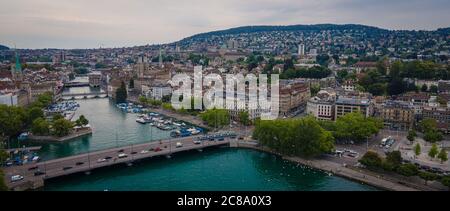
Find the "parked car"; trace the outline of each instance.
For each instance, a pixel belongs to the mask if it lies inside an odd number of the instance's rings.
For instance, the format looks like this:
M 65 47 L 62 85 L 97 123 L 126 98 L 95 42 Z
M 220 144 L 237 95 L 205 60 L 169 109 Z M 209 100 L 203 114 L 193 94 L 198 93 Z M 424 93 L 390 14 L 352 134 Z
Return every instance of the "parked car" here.
M 40 171 L 36 171 L 34 174 L 34 176 L 40 176 L 45 174 L 45 173 Z
M 11 177 L 11 182 L 17 182 L 22 180 L 25 178 L 21 175 L 15 175 Z
M 181 142 L 177 142 L 176 144 L 176 148 L 180 148 L 184 146 L 183 145 Z
M 38 166 L 34 166 L 32 167 L 31 167 L 27 170 L 32 171 L 39 169 L 38 168 Z

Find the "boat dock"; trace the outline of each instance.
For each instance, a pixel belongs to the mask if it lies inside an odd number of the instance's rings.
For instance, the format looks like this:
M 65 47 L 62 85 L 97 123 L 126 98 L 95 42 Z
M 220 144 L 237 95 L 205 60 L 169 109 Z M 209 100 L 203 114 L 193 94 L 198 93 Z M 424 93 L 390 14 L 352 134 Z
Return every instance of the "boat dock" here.
M 12 153 L 18 151 L 38 151 L 43 147 L 39 146 L 35 146 L 37 147 L 31 147 L 21 148 L 17 148 L 7 149 L 5 150 L 9 153 Z

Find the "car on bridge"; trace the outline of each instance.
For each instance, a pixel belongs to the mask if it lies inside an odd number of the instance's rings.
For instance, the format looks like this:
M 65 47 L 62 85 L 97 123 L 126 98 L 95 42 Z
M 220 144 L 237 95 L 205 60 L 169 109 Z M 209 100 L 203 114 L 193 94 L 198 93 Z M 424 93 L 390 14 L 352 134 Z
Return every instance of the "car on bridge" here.
M 108 161 L 104 158 L 101 158 L 97 160 L 97 163 L 101 163 L 106 162 Z
M 74 167 L 64 167 L 63 170 L 66 171 L 72 169 Z
M 129 156 L 127 154 L 123 153 L 119 154 L 118 157 L 119 159 L 123 158 L 127 158 Z

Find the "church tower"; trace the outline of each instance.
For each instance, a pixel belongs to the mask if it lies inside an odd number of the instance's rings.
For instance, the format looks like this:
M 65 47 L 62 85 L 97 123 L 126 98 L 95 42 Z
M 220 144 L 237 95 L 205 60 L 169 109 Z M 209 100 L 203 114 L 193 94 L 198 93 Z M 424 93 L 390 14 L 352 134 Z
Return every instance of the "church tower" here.
M 23 77 L 22 70 L 22 66 L 21 66 L 19 54 L 15 50 L 15 63 L 11 65 L 11 73 L 14 81 L 22 81 L 22 75 Z

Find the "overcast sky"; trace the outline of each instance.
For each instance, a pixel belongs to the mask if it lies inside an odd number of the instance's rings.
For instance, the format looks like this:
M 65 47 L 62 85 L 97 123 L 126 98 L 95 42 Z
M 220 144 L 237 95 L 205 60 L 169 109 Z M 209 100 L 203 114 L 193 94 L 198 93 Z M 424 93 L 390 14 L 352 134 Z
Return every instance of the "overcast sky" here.
M 280 25 L 330 23 L 355 23 L 375 26 L 391 29 L 436 29 L 442 27 L 450 27 L 450 0 L 292 0 L 0 0 L 0 43 L 13 47 L 14 43 L 18 48 L 81 48 L 118 47 L 172 42 L 194 34 L 246 25 Z

